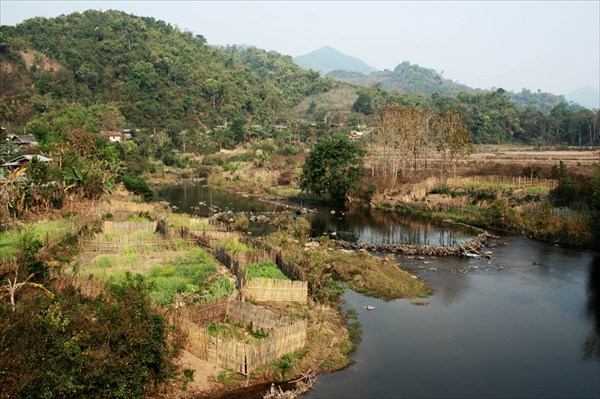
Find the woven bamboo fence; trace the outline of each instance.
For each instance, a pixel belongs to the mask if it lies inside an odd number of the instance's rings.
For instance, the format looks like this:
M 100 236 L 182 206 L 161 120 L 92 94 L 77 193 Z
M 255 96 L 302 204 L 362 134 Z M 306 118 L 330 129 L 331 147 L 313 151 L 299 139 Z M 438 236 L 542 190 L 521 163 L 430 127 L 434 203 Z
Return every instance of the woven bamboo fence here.
M 157 222 L 153 221 L 143 222 L 116 222 L 107 220 L 103 222 L 103 232 L 107 233 L 112 232 L 123 233 L 125 234 L 135 232 L 148 232 L 152 233 L 156 231 L 157 226 Z
M 301 281 L 307 281 L 307 279 L 305 271 L 297 265 L 292 263 L 285 262 L 283 256 L 280 252 L 276 252 L 275 262 L 280 269 L 286 276 L 292 280 Z
M 299 302 L 306 303 L 308 294 L 308 286 L 306 281 L 296 281 L 261 278 L 255 278 L 249 279 L 245 265 L 256 263 L 261 263 L 267 261 L 275 261 L 279 258 L 279 264 L 282 264 L 288 272 L 293 270 L 293 276 L 299 275 L 298 269 L 284 263 L 281 254 L 266 250 L 262 250 L 250 252 L 229 252 L 220 246 L 215 249 L 215 255 L 220 262 L 227 266 L 236 277 L 238 282 L 238 287 L 242 294 L 242 299 L 247 299 L 259 302 Z
M 235 253 L 226 251 L 223 247 L 217 247 L 214 251 L 215 257 L 228 268 L 236 278 L 238 283 L 238 290 L 243 291 L 247 281 L 247 272 L 245 267 L 242 266 L 238 260 L 234 259 Z
M 178 250 L 192 247 L 197 244 L 195 240 L 186 240 L 182 239 L 176 240 L 160 240 L 156 239 L 129 241 L 99 240 L 79 238 L 79 246 L 84 251 L 106 253 L 119 253 L 126 249 L 138 252 L 145 251 L 155 251 L 167 249 L 170 250 Z
M 264 278 L 252 278 L 247 280 L 242 293 L 242 299 L 252 300 L 258 302 L 296 302 L 307 303 L 308 288 L 306 281 L 295 281 Z
M 227 300 L 222 300 L 218 301 L 190 305 L 179 308 L 175 314 L 178 318 L 187 320 L 203 327 L 208 325 L 211 323 L 224 320 L 226 318 L 228 309 L 229 301 Z
M 255 305 L 234 301 L 226 302 L 222 301 L 210 304 L 193 305 L 178 309 L 171 318 L 187 335 L 186 349 L 198 357 L 225 368 L 229 368 L 242 374 L 247 375 L 260 366 L 304 347 L 306 343 L 306 332 L 307 324 L 306 320 L 293 320 L 281 317 L 270 311 Z M 268 331 L 268 337 L 259 340 L 247 342 L 228 338 L 218 338 L 209 335 L 206 327 L 210 322 L 225 321 L 233 324 L 237 323 L 247 326 L 252 323 L 253 328 Z
M 187 335 L 185 347 L 188 351 L 200 359 L 204 360 L 208 360 L 208 340 L 209 336 L 208 331 L 205 327 L 200 327 L 191 321 L 184 318 L 177 318 L 172 321 Z M 213 363 L 217 363 L 214 360 Z

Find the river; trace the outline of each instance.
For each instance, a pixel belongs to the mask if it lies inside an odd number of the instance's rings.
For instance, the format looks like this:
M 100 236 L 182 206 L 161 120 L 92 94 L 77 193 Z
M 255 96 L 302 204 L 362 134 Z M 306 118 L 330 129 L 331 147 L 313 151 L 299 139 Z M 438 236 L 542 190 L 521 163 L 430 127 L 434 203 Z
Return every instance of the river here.
M 362 341 L 355 355 L 356 363 L 343 371 L 321 376 L 306 398 L 596 398 L 600 397 L 600 255 L 595 252 L 564 249 L 522 237 L 504 236 L 506 244 L 494 249 L 492 260 L 444 258 L 421 260 L 399 257 L 399 261 L 406 270 L 428 282 L 435 294 L 424 300 L 427 304 L 419 306 L 406 299 L 386 302 L 347 291 L 345 306 L 356 310 L 363 330 Z M 315 234 L 336 231 L 364 242 L 451 244 L 467 239 L 474 234 L 466 230 L 398 218 L 387 213 L 362 210 L 345 214 L 339 209 L 334 215 L 324 209 L 309 216 L 315 227 Z M 237 202 L 256 210 L 272 210 L 273 206 L 222 194 L 226 200 L 221 206 L 237 211 Z M 200 191 L 216 202 L 215 193 L 201 188 L 186 188 L 186 196 L 193 204 Z M 162 195 L 181 208 L 187 210 L 178 188 L 170 188 L 174 196 Z M 375 311 L 364 310 L 367 305 L 375 306 Z

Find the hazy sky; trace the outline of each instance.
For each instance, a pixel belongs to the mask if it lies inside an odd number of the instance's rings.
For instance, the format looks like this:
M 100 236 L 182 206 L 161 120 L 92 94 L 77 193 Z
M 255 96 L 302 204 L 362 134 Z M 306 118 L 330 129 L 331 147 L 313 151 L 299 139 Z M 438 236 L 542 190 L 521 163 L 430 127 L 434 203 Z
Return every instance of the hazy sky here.
M 473 1 L 457 2 L 445 1 L 399 2 L 323 1 L 94 1 L 24 1 L 0 0 L 0 21 L 2 25 L 14 25 L 34 16 L 52 17 L 88 9 L 117 9 L 140 16 L 151 16 L 205 37 L 210 44 L 247 44 L 293 56 L 302 55 L 327 44 L 346 54 L 357 57 L 379 69 L 392 69 L 403 60 L 443 72 L 445 77 L 473 87 L 488 88 L 496 86 L 519 92 L 523 87 L 562 94 L 583 86 L 600 89 L 600 1 Z

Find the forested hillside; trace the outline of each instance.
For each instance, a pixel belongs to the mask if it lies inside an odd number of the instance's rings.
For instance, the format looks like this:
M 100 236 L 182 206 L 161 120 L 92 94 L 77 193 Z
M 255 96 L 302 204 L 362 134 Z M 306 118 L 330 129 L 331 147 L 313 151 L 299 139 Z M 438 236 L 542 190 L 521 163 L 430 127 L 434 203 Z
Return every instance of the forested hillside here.
M 443 78 L 443 75 L 432 69 L 423 68 L 418 65 L 412 65 L 406 61 L 400 64 L 392 71 L 389 70 L 371 73 L 369 76 L 363 76 L 356 74 L 349 75 L 341 71 L 334 71 L 326 76 L 348 83 L 371 86 L 376 84 L 380 84 L 381 88 L 388 91 L 398 91 L 411 94 L 424 94 L 429 95 L 436 93 L 443 95 L 454 95 L 462 91 L 467 91 L 471 92 L 476 91 L 467 86 L 460 84 L 448 79 Z
M 327 76 L 336 80 L 352 84 L 369 87 L 379 85 L 383 90 L 408 94 L 455 96 L 460 93 L 481 93 L 485 90 L 472 88 L 468 86 L 443 77 L 443 72 L 438 72 L 433 69 L 426 68 L 405 61 L 400 64 L 392 71 L 388 70 L 376 72 L 366 75 L 358 73 L 339 70 L 330 72 Z M 529 107 L 547 113 L 562 102 L 567 102 L 564 96 L 538 91 L 534 92 L 524 89 L 519 93 L 505 92 L 519 107 L 524 108 Z
M 207 45 L 205 37 L 180 30 L 164 22 L 149 18 L 132 16 L 119 11 L 90 11 L 49 19 L 40 17 L 27 20 L 15 27 L 3 26 L 0 31 L 0 47 L 3 77 L 1 120 L 3 124 L 22 124 L 36 114 L 60 112 L 63 108 L 76 103 L 80 106 L 110 108 L 111 121 L 96 128 L 113 129 L 127 126 L 167 128 L 171 125 L 187 124 L 193 127 L 209 127 L 237 118 L 258 123 L 274 120 L 308 95 L 324 91 L 331 85 L 330 81 L 319 78 L 318 73 L 304 70 L 293 63 L 290 57 L 253 48 L 243 49 L 233 47 L 220 49 Z
M 301 123 L 297 124 L 296 119 L 319 124 L 325 131 L 332 124 L 346 129 L 375 124 L 375 115 L 387 102 L 422 108 L 430 107 L 441 113 L 451 109 L 461 113 L 475 143 L 507 143 L 597 145 L 600 139 L 598 132 L 599 114 L 566 102 L 563 96 L 524 89 L 517 94 L 499 89 L 488 91 L 476 90 L 443 77 L 442 73 L 404 62 L 391 71 L 375 72 L 367 76 L 355 72 L 333 71 L 328 76 L 356 85 L 352 86 L 319 76 L 318 72 L 302 69 L 293 62 L 291 57 L 251 47 L 216 47 L 208 45 L 204 37 L 184 31 L 152 18 L 134 16 L 118 11 L 90 11 L 54 18 L 33 18 L 14 27 L 0 26 L 0 124 L 12 131 L 25 127 L 28 133 L 34 134 L 46 153 L 74 129 L 83 129 L 91 133 L 128 128 L 139 129 L 134 141 L 143 148 L 149 145 L 160 148 L 156 156 L 161 158 L 169 147 L 189 151 L 208 152 L 236 145 L 256 135 L 256 127 L 274 132 L 274 126 L 284 121 L 294 121 L 296 127 L 287 133 L 306 136 Z

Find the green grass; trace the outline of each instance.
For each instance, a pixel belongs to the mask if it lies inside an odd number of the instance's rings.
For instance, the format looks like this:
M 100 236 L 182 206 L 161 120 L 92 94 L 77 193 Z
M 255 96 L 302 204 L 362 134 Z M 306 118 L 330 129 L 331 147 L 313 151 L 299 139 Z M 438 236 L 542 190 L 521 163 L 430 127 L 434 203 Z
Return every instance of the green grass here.
M 224 322 L 216 322 L 210 324 L 207 328 L 209 335 L 219 338 L 225 338 L 248 342 L 253 342 L 267 337 L 269 333 L 261 329 L 254 329 L 252 323 L 244 327 L 240 324 L 232 324 Z
M 74 220 L 69 218 L 50 221 L 45 221 L 29 224 L 25 226 L 25 229 L 29 229 L 34 232 L 35 237 L 44 243 L 47 236 L 51 239 L 64 237 L 69 230 L 74 226 Z M 0 261 L 5 260 L 10 260 L 16 256 L 18 243 L 22 234 L 22 230 L 11 230 L 9 231 L 0 233 Z
M 177 258 L 175 261 L 168 262 L 163 265 L 152 267 L 148 279 L 152 286 L 150 294 L 151 298 L 159 305 L 167 305 L 173 302 L 176 296 L 183 293 L 199 293 L 205 288 L 210 289 L 206 280 L 216 272 L 214 261 L 206 251 L 198 248 L 189 256 Z
M 551 188 L 550 187 L 542 186 L 533 186 L 529 187 L 525 187 L 523 190 L 525 194 L 536 195 L 548 195 L 551 190 Z
M 196 231 L 201 230 L 208 229 L 210 226 L 208 219 L 193 218 L 186 214 L 180 214 L 172 213 L 167 216 L 167 222 L 169 227 L 176 228 L 180 228 L 182 227 L 189 228 Z
M 244 243 L 234 240 L 226 240 L 217 244 L 218 247 L 223 247 L 226 251 L 231 252 L 249 252 L 254 251 L 252 247 Z
M 120 254 L 113 254 L 101 255 L 84 267 L 82 272 L 115 282 L 124 282 L 127 272 L 140 274 L 145 276 L 150 286 L 150 296 L 158 305 L 165 306 L 171 304 L 177 295 L 184 294 L 197 294 L 199 299 L 203 301 L 220 298 L 233 292 L 233 285 L 225 275 L 215 278 L 216 268 L 214 258 L 202 248 L 195 247 L 184 251 L 174 260 L 155 263 L 153 256 L 160 255 L 159 251 L 148 257 L 131 250 L 125 250 Z
M 222 298 L 222 297 L 231 295 L 233 291 L 234 286 L 230 279 L 226 276 L 220 276 L 220 277 L 212 281 L 207 291 L 204 292 L 203 301 L 207 302 L 210 301 Z
M 218 375 L 217 379 L 220 383 L 228 385 L 231 384 L 236 384 L 243 380 L 245 377 L 235 371 L 231 369 L 226 369 L 222 371 Z
M 130 216 L 127 220 L 127 222 L 136 223 L 144 223 L 151 222 L 152 220 L 149 216 L 145 216 L 139 215 L 141 216 L 135 215 L 137 216 Z
M 278 187 L 274 189 L 278 195 L 288 197 L 294 197 L 298 196 L 301 192 L 301 190 L 296 188 L 280 188 Z
M 521 189 L 524 193 L 529 194 L 533 194 L 544 195 L 548 194 L 551 188 L 546 186 L 529 186 L 521 188 L 518 184 L 515 184 L 507 182 L 479 181 L 475 181 L 471 182 L 467 182 L 461 185 L 464 189 L 471 191 L 484 190 L 494 190 L 510 192 Z
M 226 338 L 240 340 L 246 340 L 245 329 L 241 326 L 236 324 L 232 324 L 221 322 L 216 322 L 210 324 L 207 328 L 209 335 L 214 337 L 221 338 Z
M 245 266 L 247 270 L 248 274 L 248 278 L 267 278 L 285 280 L 289 280 L 287 276 L 280 270 L 276 264 L 271 261 L 255 264 L 249 264 Z

